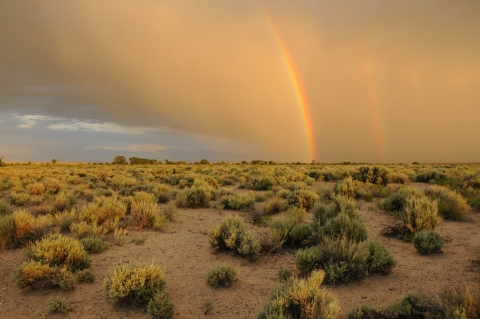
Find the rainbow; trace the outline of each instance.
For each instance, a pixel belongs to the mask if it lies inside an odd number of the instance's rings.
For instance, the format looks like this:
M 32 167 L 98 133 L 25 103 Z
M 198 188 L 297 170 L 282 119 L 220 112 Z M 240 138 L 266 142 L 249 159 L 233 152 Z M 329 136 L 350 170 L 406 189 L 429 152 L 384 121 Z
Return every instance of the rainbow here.
M 306 95 L 301 80 L 300 76 L 293 59 L 284 42 L 270 17 L 265 12 L 265 17 L 268 24 L 283 55 L 296 95 L 302 113 L 306 136 L 310 159 L 315 161 L 316 157 L 315 143 L 313 131 L 312 119 L 308 105 Z
M 364 60 L 364 71 L 366 90 L 369 105 L 373 123 L 373 131 L 374 143 L 378 158 L 381 163 L 384 159 L 384 131 L 382 125 L 381 117 L 382 111 L 375 79 L 375 73 L 374 62 L 371 55 Z

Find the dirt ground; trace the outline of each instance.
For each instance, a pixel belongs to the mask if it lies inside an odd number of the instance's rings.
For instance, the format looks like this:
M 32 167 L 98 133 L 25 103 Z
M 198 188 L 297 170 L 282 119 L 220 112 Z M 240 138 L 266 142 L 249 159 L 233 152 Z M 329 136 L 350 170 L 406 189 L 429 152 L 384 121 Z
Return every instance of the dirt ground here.
M 166 269 L 167 291 L 175 305 L 175 318 L 255 318 L 262 303 L 268 299 L 279 269 L 286 268 L 297 274 L 294 261 L 296 249 L 285 249 L 279 254 L 264 256 L 253 262 L 248 261 L 230 253 L 215 253 L 210 247 L 206 232 L 223 219 L 227 214 L 236 212 L 222 211 L 211 209 L 182 210 L 178 221 L 172 222 L 164 232 L 131 231 L 129 237 L 148 236 L 143 245 L 136 245 L 132 241 L 120 247 L 111 242 L 107 250 L 99 254 L 91 254 L 91 269 L 97 276 L 95 283 L 78 283 L 73 291 L 64 292 L 58 289 L 39 291 L 23 291 L 15 287 L 12 278 L 13 273 L 26 258 L 23 250 L 5 250 L 0 252 L 0 318 L 152 318 L 139 310 L 127 310 L 117 307 L 102 296 L 102 282 L 109 268 L 121 262 L 136 263 L 154 263 Z M 472 268 L 471 259 L 475 257 L 480 241 L 479 227 L 480 215 L 471 213 L 467 222 L 444 222 L 438 229 L 445 241 L 443 254 L 425 255 L 418 254 L 412 244 L 381 236 L 382 228 L 392 217 L 379 210 L 374 203 L 363 203 L 360 213 L 366 218 L 368 230 L 371 237 L 379 236 L 391 250 L 398 263 L 390 275 L 375 274 L 360 281 L 334 286 L 325 286 L 339 299 L 342 310 L 342 319 L 358 303 L 377 305 L 389 303 L 401 297 L 407 292 L 419 290 L 433 294 L 448 286 L 469 284 L 472 288 L 478 286 L 478 271 Z M 212 267 L 227 263 L 237 270 L 238 280 L 229 288 L 213 289 L 205 281 L 207 271 Z M 68 300 L 71 310 L 63 316 L 46 314 L 46 300 L 53 296 L 64 296 Z M 213 299 L 215 309 L 205 317 L 200 306 L 208 299 Z M 260 232 L 262 227 L 253 227 Z

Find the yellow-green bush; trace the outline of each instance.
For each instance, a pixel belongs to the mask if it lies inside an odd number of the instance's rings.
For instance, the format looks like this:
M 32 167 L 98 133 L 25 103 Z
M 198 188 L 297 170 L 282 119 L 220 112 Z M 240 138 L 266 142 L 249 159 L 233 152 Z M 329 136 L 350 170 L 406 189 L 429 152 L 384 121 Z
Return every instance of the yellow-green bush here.
M 216 225 L 209 233 L 209 239 L 211 246 L 223 249 L 233 250 L 244 256 L 248 257 L 252 259 L 257 257 L 261 249 L 260 241 L 257 235 L 250 231 L 248 225 L 237 217 L 235 217 L 228 215 L 221 223 Z
M 292 277 L 286 281 L 279 287 L 273 290 L 269 302 L 261 307 L 257 319 L 283 318 L 300 319 L 314 319 L 318 318 L 333 319 L 338 318 L 340 314 L 340 306 L 338 300 L 324 288 L 320 288 L 325 276 L 324 271 L 313 271 L 311 275 L 308 279 L 299 279 Z
M 404 211 L 401 215 L 401 219 L 409 233 L 414 234 L 420 231 L 427 230 L 432 230 L 439 226 L 442 222 L 442 219 L 438 216 L 438 212 L 437 203 L 426 198 L 407 197 L 406 207 Z
M 44 187 L 43 183 L 35 183 L 31 184 L 28 184 L 26 188 L 27 190 L 30 195 L 43 195 L 45 191 L 45 187 Z
M 294 190 L 289 196 L 287 200 L 288 204 L 288 205 L 300 208 L 302 208 L 308 211 L 309 210 L 313 207 L 315 202 L 319 199 L 319 196 L 314 192 L 305 189 Z
M 210 269 L 207 274 L 206 280 L 207 284 L 213 287 L 217 287 L 220 286 L 225 287 L 229 287 L 236 279 L 236 272 L 234 268 L 228 265 L 222 265 Z
M 115 267 L 108 272 L 103 283 L 103 291 L 105 296 L 118 302 L 137 308 L 141 308 L 147 310 L 148 305 L 156 293 L 164 291 L 166 283 L 164 270 L 154 264 L 148 265 L 141 265 L 143 264 L 133 265 L 123 264 Z
M 246 192 L 248 193 L 240 194 L 224 195 L 220 202 L 224 207 L 224 208 L 229 209 L 241 211 L 247 211 L 253 209 L 255 204 L 255 196 L 253 192 Z
M 104 227 L 107 231 L 111 231 L 117 227 L 119 221 L 123 218 L 126 213 L 127 208 L 125 204 L 124 204 L 115 197 L 100 197 L 95 199 L 94 203 L 84 206 L 81 210 L 79 216 L 80 221 L 83 221 L 92 224 Z
M 84 221 L 76 223 L 72 223 L 69 228 L 72 233 L 78 238 L 82 238 L 94 236 L 100 236 L 105 234 L 109 231 L 105 227 L 97 225 L 98 224 L 90 224 Z
M 425 190 L 425 194 L 429 197 L 437 202 L 438 210 L 438 214 L 442 217 L 446 219 L 455 220 L 461 220 L 464 218 L 464 214 L 470 210 L 470 207 L 467 203 L 467 199 L 463 197 L 458 193 L 447 188 L 442 186 L 431 186 Z
M 355 194 L 355 191 L 356 187 L 354 182 L 350 176 L 340 181 L 335 184 L 334 191 L 335 195 L 338 195 L 345 196 L 350 198 L 354 198 Z

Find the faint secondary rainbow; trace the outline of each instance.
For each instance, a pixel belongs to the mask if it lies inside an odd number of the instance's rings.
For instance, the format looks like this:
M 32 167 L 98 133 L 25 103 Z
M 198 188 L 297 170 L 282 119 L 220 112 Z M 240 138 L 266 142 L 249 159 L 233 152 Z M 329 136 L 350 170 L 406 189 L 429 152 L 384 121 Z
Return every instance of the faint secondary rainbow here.
M 308 105 L 306 95 L 301 80 L 300 76 L 293 59 L 271 18 L 265 13 L 266 20 L 284 57 L 293 86 L 300 106 L 304 124 L 310 158 L 311 160 L 315 160 L 316 152 L 313 130 L 312 119 Z

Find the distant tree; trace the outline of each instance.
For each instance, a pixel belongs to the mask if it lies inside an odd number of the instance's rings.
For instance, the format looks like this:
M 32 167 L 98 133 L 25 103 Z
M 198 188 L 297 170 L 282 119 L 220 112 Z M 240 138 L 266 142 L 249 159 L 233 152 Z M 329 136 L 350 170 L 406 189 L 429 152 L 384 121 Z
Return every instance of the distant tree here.
M 116 156 L 113 161 L 113 164 L 127 164 L 126 158 L 123 156 Z
M 56 164 L 57 160 L 58 159 L 52 159 L 52 164 Z
M 199 163 L 202 164 L 209 164 L 209 161 L 205 159 L 201 159 Z
M 2 167 L 4 165 L 3 160 L 3 156 L 0 156 L 0 167 Z

